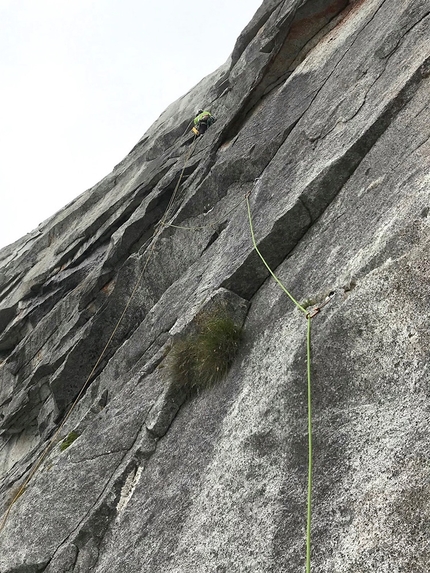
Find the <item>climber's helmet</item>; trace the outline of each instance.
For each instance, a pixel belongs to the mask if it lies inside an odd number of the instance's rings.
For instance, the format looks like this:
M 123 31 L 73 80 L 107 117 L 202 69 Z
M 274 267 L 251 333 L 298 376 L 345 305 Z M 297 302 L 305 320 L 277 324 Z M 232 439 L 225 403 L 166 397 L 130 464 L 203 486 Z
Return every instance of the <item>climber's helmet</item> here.
M 202 109 L 198 109 L 196 113 L 196 116 L 201 115 L 199 114 L 203 113 L 204 110 Z

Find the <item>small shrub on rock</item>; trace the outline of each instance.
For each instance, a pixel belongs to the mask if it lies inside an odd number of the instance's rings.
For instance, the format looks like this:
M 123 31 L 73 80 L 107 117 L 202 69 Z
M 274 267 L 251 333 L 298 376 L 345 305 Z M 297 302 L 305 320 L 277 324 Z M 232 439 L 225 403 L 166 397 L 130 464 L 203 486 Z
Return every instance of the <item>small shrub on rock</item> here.
M 241 338 L 242 330 L 224 311 L 217 311 L 200 317 L 197 323 L 197 333 L 186 337 L 176 342 L 172 348 L 170 364 L 171 376 L 174 387 L 183 389 L 189 394 L 200 391 L 211 386 L 223 378 L 227 373 L 238 350 Z

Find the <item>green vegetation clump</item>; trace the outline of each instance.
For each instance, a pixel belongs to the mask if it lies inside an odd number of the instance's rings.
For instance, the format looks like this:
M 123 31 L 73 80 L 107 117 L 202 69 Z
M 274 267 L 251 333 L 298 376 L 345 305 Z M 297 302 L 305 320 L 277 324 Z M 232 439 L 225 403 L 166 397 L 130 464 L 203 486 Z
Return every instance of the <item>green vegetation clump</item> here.
M 234 359 L 240 344 L 242 329 L 223 311 L 216 311 L 199 318 L 197 325 L 197 333 L 184 338 L 176 342 L 173 347 L 171 353 L 170 369 L 174 387 L 183 389 L 189 394 L 197 392 L 213 385 L 226 375 Z
M 69 447 L 80 435 L 80 434 L 75 431 L 71 431 L 65 439 L 61 442 L 60 446 L 60 450 L 63 451 Z

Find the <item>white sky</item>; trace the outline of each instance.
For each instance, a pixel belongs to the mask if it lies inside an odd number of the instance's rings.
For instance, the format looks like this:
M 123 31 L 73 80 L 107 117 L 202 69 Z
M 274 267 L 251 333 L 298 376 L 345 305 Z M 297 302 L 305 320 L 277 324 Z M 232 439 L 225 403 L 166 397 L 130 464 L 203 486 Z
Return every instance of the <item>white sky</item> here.
M 18 239 L 109 173 L 126 155 L 165 108 L 225 61 L 233 49 L 235 41 L 263 0 L 39 0 L 0 0 L 0 189 L 1 205 L 0 248 Z

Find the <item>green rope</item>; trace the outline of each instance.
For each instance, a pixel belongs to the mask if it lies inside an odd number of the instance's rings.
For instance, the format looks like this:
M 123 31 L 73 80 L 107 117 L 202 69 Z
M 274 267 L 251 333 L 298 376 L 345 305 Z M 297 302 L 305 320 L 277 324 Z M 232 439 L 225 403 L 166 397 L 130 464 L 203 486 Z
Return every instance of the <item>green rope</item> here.
M 312 499 L 312 426 L 311 381 L 311 322 L 312 316 L 297 301 L 288 291 L 269 266 L 260 252 L 256 243 L 249 200 L 248 196 L 246 196 L 249 223 L 251 232 L 252 240 L 254 248 L 262 261 L 274 279 L 280 287 L 288 296 L 297 307 L 306 314 L 307 324 L 307 383 L 308 405 L 308 482 L 307 505 L 306 551 L 306 573 L 310 573 L 311 567 L 311 527 L 312 507 L 311 503 Z
M 276 276 L 269 266 L 260 252 L 256 243 L 253 227 L 250 207 L 249 200 L 248 196 L 246 196 L 248 215 L 251 233 L 254 248 L 262 261 L 274 279 L 278 284 L 281 288 L 298 308 L 307 315 L 308 311 L 300 305 L 298 301 L 292 296 L 281 282 Z
M 308 314 L 307 319 L 307 357 L 308 403 L 308 486 L 307 509 L 307 521 L 306 544 L 306 572 L 310 573 L 311 549 L 311 520 L 312 514 L 311 510 L 312 496 L 312 411 L 311 378 L 311 318 Z

